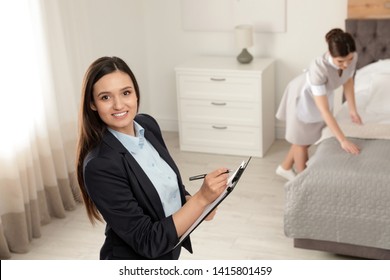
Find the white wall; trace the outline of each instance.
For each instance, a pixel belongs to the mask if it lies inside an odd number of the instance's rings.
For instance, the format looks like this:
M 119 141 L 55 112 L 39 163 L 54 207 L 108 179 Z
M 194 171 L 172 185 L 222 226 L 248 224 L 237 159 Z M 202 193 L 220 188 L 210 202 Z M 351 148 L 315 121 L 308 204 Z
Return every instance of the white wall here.
M 97 58 L 103 56 L 116 56 L 120 57 L 126 61 L 134 72 L 136 76 L 141 89 L 141 110 L 148 110 L 149 104 L 147 65 L 147 53 L 145 39 L 145 31 L 146 25 L 144 21 L 146 17 L 143 0 L 44 0 L 47 1 L 57 1 L 60 7 L 64 26 L 65 36 L 67 40 L 67 48 L 73 58 L 74 73 L 74 78 L 79 89 L 81 88 L 82 78 L 88 66 Z M 76 94 L 78 99 L 80 99 L 80 90 Z
M 142 99 L 141 111 L 150 113 L 159 120 L 161 127 L 166 130 L 177 130 L 177 112 L 174 66 L 191 56 L 200 55 L 236 56 L 238 52 L 235 46 L 233 32 L 208 32 L 184 31 L 181 26 L 180 0 L 68 0 L 63 2 L 63 13 L 73 54 L 77 61 L 75 75 L 80 76 L 91 61 L 101 55 L 117 55 L 125 59 L 133 69 L 140 83 Z M 307 66 L 311 59 L 326 51 L 325 33 L 333 27 L 343 27 L 347 14 L 347 0 L 286 0 L 287 27 L 284 33 L 255 33 L 254 46 L 249 50 L 257 57 L 271 57 L 276 59 L 276 85 L 275 100 L 278 105 L 287 82 Z M 283 123 L 277 123 L 277 137 L 283 137 Z

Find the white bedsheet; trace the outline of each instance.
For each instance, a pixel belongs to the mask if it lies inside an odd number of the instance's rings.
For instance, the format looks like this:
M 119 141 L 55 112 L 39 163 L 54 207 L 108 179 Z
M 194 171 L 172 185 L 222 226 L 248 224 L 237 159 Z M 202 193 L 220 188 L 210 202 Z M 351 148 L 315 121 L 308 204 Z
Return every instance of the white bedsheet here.
M 390 139 L 390 103 L 388 113 L 382 114 L 374 114 L 366 110 L 366 106 L 369 101 L 368 95 L 369 87 L 364 88 L 356 92 L 356 103 L 358 112 L 361 117 L 363 124 L 359 125 L 351 122 L 348 109 L 348 104 L 344 103 L 341 108 L 335 116 L 336 119 L 341 129 L 347 137 L 351 137 L 363 139 Z M 323 131 L 321 139 L 317 143 L 317 144 L 326 139 L 334 136 L 328 127 L 325 127 Z M 390 87 L 389 89 L 389 95 L 390 93 Z

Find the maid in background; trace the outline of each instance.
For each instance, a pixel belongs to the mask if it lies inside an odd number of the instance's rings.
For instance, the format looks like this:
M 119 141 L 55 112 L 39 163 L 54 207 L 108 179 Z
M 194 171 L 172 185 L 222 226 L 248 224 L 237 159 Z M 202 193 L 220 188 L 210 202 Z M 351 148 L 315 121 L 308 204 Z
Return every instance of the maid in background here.
M 332 113 L 334 90 L 342 85 L 344 94 L 348 105 L 349 112 L 352 122 L 362 124 L 361 119 L 357 111 L 354 94 L 354 83 L 353 78 L 355 71 L 358 57 L 354 40 L 350 34 L 338 28 L 334 28 L 327 33 L 325 37 L 328 47 L 328 51 L 321 56 L 313 60 L 308 70 L 303 73 L 291 81 L 287 86 L 276 114 L 276 118 L 286 122 L 286 131 L 285 138 L 291 145 L 287 155 L 281 164 L 276 168 L 276 173 L 288 180 L 292 180 L 295 176 L 306 168 L 306 164 L 308 160 L 308 150 L 310 146 L 320 139 L 322 129 L 326 126 L 328 126 L 340 144 L 341 148 L 346 152 L 357 155 L 360 151 L 359 147 L 348 139 L 340 128 Z

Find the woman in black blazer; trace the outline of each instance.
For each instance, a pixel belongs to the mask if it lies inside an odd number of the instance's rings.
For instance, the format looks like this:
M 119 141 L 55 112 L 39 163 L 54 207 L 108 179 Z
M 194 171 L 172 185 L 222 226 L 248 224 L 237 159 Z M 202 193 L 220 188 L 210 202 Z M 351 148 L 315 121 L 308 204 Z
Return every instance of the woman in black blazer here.
M 150 115 L 138 114 L 140 95 L 136 78 L 125 62 L 118 57 L 102 57 L 93 62 L 86 72 L 83 83 L 80 116 L 80 130 L 77 155 L 77 171 L 78 181 L 89 219 L 94 223 L 98 220 L 106 222 L 105 240 L 100 253 L 100 259 L 179 259 L 181 245 L 192 253 L 190 238 L 186 239 L 180 246 L 175 247 L 180 237 L 202 213 L 206 206 L 217 198 L 227 186 L 227 168 L 220 168 L 207 175 L 200 189 L 191 197 L 185 189 L 179 171 L 168 151 L 157 123 Z

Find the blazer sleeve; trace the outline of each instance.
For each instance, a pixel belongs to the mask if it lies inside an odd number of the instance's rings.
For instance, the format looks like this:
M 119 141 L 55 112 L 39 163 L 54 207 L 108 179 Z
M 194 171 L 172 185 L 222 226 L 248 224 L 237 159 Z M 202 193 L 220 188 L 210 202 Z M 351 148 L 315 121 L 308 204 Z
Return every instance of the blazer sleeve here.
M 165 254 L 172 250 L 177 243 L 178 239 L 172 216 L 167 217 L 160 220 L 152 213 L 145 213 L 145 207 L 139 207 L 142 203 L 146 205 L 154 202 L 148 201 L 146 196 L 138 195 L 143 192 L 141 187 L 132 185 L 137 183 L 136 178 L 129 184 L 129 180 L 123 165 L 123 160 L 119 153 L 117 157 L 110 154 L 110 156 L 102 156 L 96 157 L 88 161 L 84 169 L 85 184 L 88 192 L 91 198 L 107 223 L 124 242 L 140 255 L 146 258 L 153 259 Z

